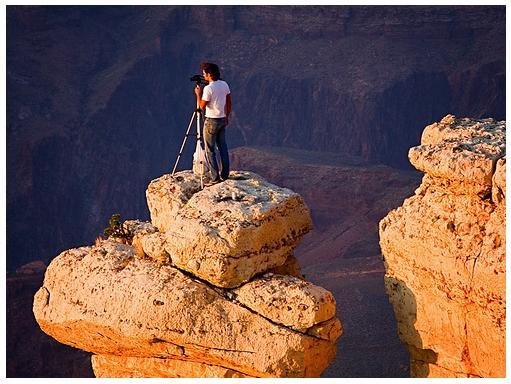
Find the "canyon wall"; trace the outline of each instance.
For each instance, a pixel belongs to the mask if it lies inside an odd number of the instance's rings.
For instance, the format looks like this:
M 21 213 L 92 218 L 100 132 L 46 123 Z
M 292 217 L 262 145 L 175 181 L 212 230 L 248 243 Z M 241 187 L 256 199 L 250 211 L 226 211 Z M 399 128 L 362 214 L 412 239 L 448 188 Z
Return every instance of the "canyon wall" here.
M 7 6 L 7 266 L 11 270 L 33 259 L 49 262 L 52 256 L 76 244 L 91 243 L 113 211 L 128 217 L 148 218 L 143 185 L 172 168 L 194 105 L 193 85 L 188 78 L 199 71 L 198 63 L 207 59 L 220 64 L 224 79 L 232 86 L 233 110 L 228 139 L 231 146 L 279 146 L 360 156 L 371 163 L 383 163 L 397 167 L 408 167 L 404 152 L 417 141 L 423 126 L 450 112 L 466 116 L 504 118 L 505 82 L 505 7 L 457 6 L 428 7 L 266 6 L 177 7 Z M 188 149 L 184 156 L 183 169 L 190 168 L 191 153 Z
M 421 145 L 410 149 L 409 156 L 411 163 L 419 170 L 425 173 L 422 183 L 413 196 L 406 199 L 402 206 L 390 212 L 380 223 L 380 241 L 386 269 L 385 282 L 387 292 L 395 311 L 400 338 L 408 345 L 411 362 L 411 375 L 417 377 L 505 377 L 506 294 L 505 248 L 506 240 L 505 199 L 506 191 L 505 122 L 491 119 L 475 120 L 448 115 L 439 122 L 426 127 L 422 135 Z

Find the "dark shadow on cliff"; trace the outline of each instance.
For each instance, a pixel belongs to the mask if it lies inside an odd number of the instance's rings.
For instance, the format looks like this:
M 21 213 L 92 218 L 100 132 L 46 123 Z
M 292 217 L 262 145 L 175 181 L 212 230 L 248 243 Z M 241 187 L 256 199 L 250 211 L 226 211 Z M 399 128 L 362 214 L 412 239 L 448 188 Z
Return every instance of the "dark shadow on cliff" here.
M 438 355 L 432 349 L 424 349 L 422 340 L 415 326 L 417 319 L 417 304 L 415 296 L 412 290 L 408 287 L 404 281 L 393 277 L 384 277 L 385 284 L 385 288 L 390 302 L 394 309 L 398 334 L 401 341 L 407 345 L 410 356 L 410 375 L 413 377 L 428 377 L 430 372 L 429 365 L 436 363 Z

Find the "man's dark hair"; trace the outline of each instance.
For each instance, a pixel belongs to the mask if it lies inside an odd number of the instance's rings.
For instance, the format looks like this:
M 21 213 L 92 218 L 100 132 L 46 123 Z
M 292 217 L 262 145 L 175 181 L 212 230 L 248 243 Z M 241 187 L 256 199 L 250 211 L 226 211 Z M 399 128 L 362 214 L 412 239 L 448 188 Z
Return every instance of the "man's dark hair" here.
M 211 76 L 215 81 L 219 79 L 220 77 L 220 72 L 219 68 L 216 64 L 210 63 L 201 63 L 201 69 L 205 72 L 211 75 Z

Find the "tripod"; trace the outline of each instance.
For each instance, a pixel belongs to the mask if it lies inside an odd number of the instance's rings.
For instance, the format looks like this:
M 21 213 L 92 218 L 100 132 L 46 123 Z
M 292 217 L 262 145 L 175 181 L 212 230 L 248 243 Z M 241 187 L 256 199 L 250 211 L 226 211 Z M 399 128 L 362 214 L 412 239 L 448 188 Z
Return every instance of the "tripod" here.
M 204 156 L 200 156 L 200 151 L 204 151 L 202 144 L 201 131 L 201 121 L 202 111 L 197 103 L 196 108 L 192 114 L 189 124 L 187 129 L 181 146 L 175 163 L 173 168 L 172 175 L 173 177 L 183 152 L 188 136 L 197 136 L 196 155 L 200 164 L 201 169 L 200 173 L 201 179 L 201 189 L 204 188 L 203 180 L 205 172 L 206 164 L 204 164 Z M 196 134 L 190 134 L 190 131 L 193 124 L 194 120 L 196 121 Z

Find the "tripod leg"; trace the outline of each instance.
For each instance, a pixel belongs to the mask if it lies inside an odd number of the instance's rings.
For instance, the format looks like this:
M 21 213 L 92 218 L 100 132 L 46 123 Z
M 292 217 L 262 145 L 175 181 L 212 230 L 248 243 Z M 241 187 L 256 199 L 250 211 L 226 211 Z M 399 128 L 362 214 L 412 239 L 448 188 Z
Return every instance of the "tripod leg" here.
M 188 136 L 194 120 L 195 116 L 197 113 L 198 112 L 194 111 L 191 118 L 183 141 L 177 158 L 172 172 L 172 176 L 173 176 L 175 172 L 181 156 Z
M 203 117 L 203 115 L 199 106 L 199 104 L 197 104 L 196 126 L 197 134 L 197 140 L 202 149 L 204 150 L 203 139 L 202 134 L 201 121 Z M 204 189 L 204 180 L 205 168 L 202 159 L 200 159 L 201 169 L 200 176 L 200 180 L 201 190 Z

